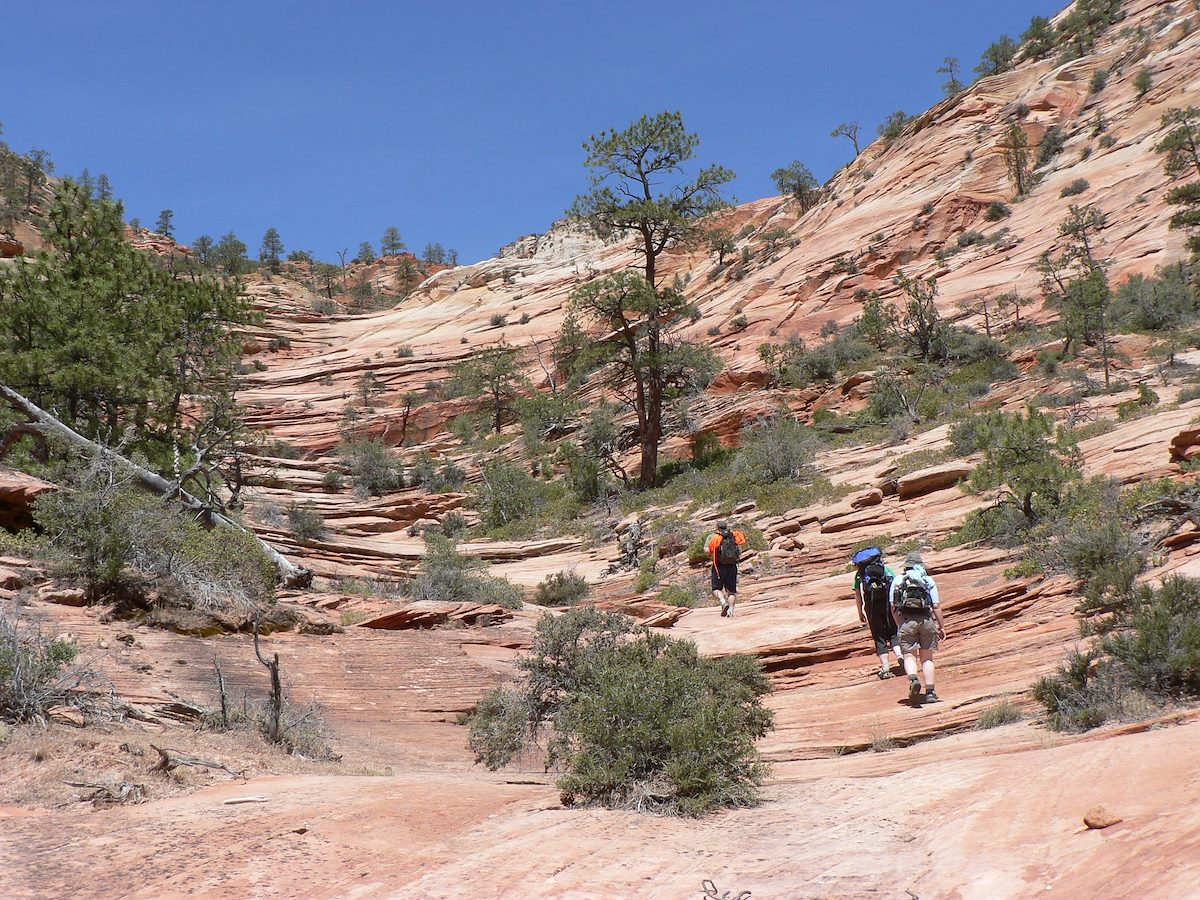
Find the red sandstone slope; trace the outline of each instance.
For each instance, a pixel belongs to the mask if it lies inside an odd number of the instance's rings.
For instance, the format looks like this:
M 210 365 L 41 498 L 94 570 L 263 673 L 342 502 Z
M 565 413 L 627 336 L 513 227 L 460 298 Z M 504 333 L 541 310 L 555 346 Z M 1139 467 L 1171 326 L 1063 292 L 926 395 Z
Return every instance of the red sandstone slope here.
M 893 479 L 895 457 L 945 444 L 944 426 L 893 446 L 850 446 L 823 455 L 819 465 L 835 484 L 856 486 L 844 501 L 768 515 L 750 505 L 740 511 L 764 530 L 772 547 L 753 558 L 737 618 L 723 621 L 713 607 L 680 613 L 671 628 L 711 653 L 754 652 L 773 676 L 777 728 L 761 745 L 774 768 L 765 806 L 694 822 L 561 808 L 550 780 L 531 762 L 495 776 L 471 765 L 456 717 L 511 668 L 540 611 L 529 607 L 504 624 L 405 632 L 349 627 L 343 635 L 270 635 L 297 698 L 323 701 L 345 760 L 328 777 L 290 774 L 238 783 L 197 775 L 198 793 L 119 810 L 0 810 L 0 884 L 12 895 L 99 895 L 697 897 L 702 879 L 759 897 L 959 896 L 1178 897 L 1194 892 L 1200 873 L 1192 838 L 1200 824 L 1195 714 L 1145 730 L 1110 728 L 1081 739 L 1058 736 L 1031 722 L 974 732 L 979 713 L 1001 698 L 1017 698 L 1078 642 L 1072 587 L 1063 579 L 1010 579 L 1005 552 L 975 546 L 928 553 L 947 604 L 948 642 L 939 657 L 942 704 L 915 710 L 902 703 L 900 680 L 881 683 L 848 594 L 845 560 L 853 544 L 872 537 L 934 545 L 982 500 L 960 490 L 958 463 Z M 764 389 L 757 344 L 794 335 L 812 339 L 826 320 L 851 321 L 859 288 L 889 293 L 896 269 L 939 276 L 941 308 L 949 316 L 960 301 L 1015 288 L 1035 295 L 1037 255 L 1053 246 L 1068 204 L 1060 188 L 1079 177 L 1092 185 L 1082 197 L 1109 213 L 1102 246 L 1118 277 L 1180 258 L 1181 237 L 1167 231 L 1161 158 L 1152 152 L 1163 110 L 1200 103 L 1200 16 L 1190 5 L 1130 0 L 1127 19 L 1081 61 L 1023 65 L 921 115 L 891 148 L 875 143 L 833 181 L 828 199 L 801 219 L 779 198 L 746 204 L 727 214 L 737 229 L 750 224 L 755 261 L 738 281 L 698 253 L 675 252 L 665 269 L 682 277 L 705 314 L 693 332 L 716 346 L 729 368 L 693 411 L 700 425 L 732 442 L 742 424 L 786 401 L 804 416 L 817 407 L 856 408 L 870 386 L 860 377 L 821 392 Z M 357 379 L 370 371 L 385 389 L 359 419 L 362 428 L 395 444 L 402 426 L 399 397 L 444 376 L 448 365 L 499 339 L 527 347 L 556 333 L 569 292 L 592 274 L 632 261 L 630 250 L 562 228 L 512 244 L 499 258 L 436 273 L 394 310 L 358 317 L 316 315 L 306 289 L 285 279 L 258 280 L 251 289 L 269 316 L 258 344 L 267 370 L 250 375 L 251 423 L 307 451 L 304 459 L 262 459 L 250 504 L 312 501 L 327 517 L 329 536 L 301 547 L 279 526 L 261 532 L 323 576 L 387 577 L 411 570 L 423 548 L 408 526 L 461 505 L 463 497 L 406 491 L 369 501 L 321 489 Z M 261 690 L 262 673 L 244 636 L 197 638 L 101 621 L 96 610 L 36 603 L 47 625 L 87 646 L 119 692 L 148 712 L 175 696 L 209 700 L 212 659 L 220 659 L 234 690 Z M 1164 408 L 1082 443 L 1087 470 L 1133 482 L 1150 476 L 1184 477 L 1178 462 L 1199 439 L 1197 399 L 1172 407 L 1180 386 L 1161 384 L 1141 338 L 1126 338 L 1123 379 L 1155 385 Z M 535 542 L 470 542 L 463 547 L 525 587 L 568 565 L 587 575 L 600 599 L 648 615 L 654 603 L 632 599 L 632 573 L 600 578 L 615 555 L 614 541 L 554 535 Z M 1041 185 L 1000 224 L 984 222 L 984 205 L 1012 194 L 997 150 L 1002 119 L 1019 102 L 1030 106 L 1030 137 L 1058 124 L 1069 138 Z M 420 407 L 408 423 L 408 439 L 438 453 L 461 453 L 443 426 L 464 404 L 451 401 Z M 1200 541 L 1185 527 L 1154 569 L 1200 575 Z M 1035 371 L 1031 353 L 1021 380 L 998 386 L 988 400 L 1014 406 L 1054 384 Z M 291 598 L 338 610 L 381 609 L 389 604 L 334 591 Z M 1010 235 L 937 262 L 933 254 L 970 228 Z M 1110 805 L 1125 821 L 1099 833 L 1083 829 L 1082 816 L 1095 802 Z M 794 245 L 767 254 L 757 234 L 785 226 Z M 1090 414 L 1111 419 L 1128 393 L 1089 399 Z M 1154 70 L 1154 89 L 1137 100 L 1131 80 L 1143 64 Z M 1101 112 L 1116 143 L 1102 149 L 1088 122 Z M 1088 95 L 1093 70 L 1119 65 L 1103 93 Z M 263 805 L 223 806 L 222 800 L 251 793 L 270 797 Z M 835 272 L 833 262 L 856 254 L 861 275 Z M 737 311 L 750 320 L 745 332 L 728 333 Z M 98 852 L 67 853 L 66 842 Z

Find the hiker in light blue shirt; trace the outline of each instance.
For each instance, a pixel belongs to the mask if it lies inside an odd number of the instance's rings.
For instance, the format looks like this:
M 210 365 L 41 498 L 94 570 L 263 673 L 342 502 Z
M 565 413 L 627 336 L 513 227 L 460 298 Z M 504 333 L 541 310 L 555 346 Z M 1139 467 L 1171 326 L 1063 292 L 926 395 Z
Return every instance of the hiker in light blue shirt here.
M 909 701 L 915 705 L 921 702 L 921 678 L 918 674 L 917 653 L 920 657 L 920 673 L 925 683 L 924 702 L 937 702 L 939 698 L 934 687 L 935 670 L 934 653 L 945 638 L 944 624 L 937 585 L 926 569 L 922 557 L 915 552 L 906 557 L 902 574 L 892 582 L 890 603 L 893 615 L 897 623 L 905 671 L 909 678 Z

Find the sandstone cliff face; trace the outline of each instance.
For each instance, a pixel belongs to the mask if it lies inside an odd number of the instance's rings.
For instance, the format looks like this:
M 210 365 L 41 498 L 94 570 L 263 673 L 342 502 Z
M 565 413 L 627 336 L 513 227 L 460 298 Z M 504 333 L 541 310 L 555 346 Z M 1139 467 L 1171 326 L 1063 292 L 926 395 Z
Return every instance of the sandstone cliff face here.
M 737 513 L 763 530 L 769 548 L 751 555 L 738 617 L 725 621 L 714 607 L 683 611 L 634 594 L 633 573 L 603 574 L 618 557 L 612 536 L 543 535 L 538 541 L 468 541 L 461 549 L 526 588 L 567 567 L 589 578 L 596 600 L 694 640 L 705 653 L 754 652 L 773 679 L 777 728 L 761 745 L 774 767 L 767 805 L 699 824 L 558 807 L 551 780 L 532 763 L 500 776 L 472 768 L 456 718 L 513 668 L 543 610 L 447 607 L 367 596 L 339 578 L 386 580 L 412 571 L 424 554 L 419 527 L 465 507 L 466 495 L 404 490 L 367 501 L 322 487 L 324 473 L 339 469 L 347 406 L 358 413 L 349 431 L 459 460 L 474 477 L 477 461 L 445 428 L 466 402 L 429 400 L 406 414 L 402 398 L 446 377 L 449 366 L 500 340 L 527 349 L 530 378 L 546 388 L 545 358 L 573 289 L 599 274 L 636 261 L 628 244 L 600 242 L 565 223 L 507 245 L 494 260 L 435 271 L 391 310 L 359 316 L 317 314 L 310 289 L 288 278 L 253 278 L 248 289 L 267 319 L 249 342 L 248 423 L 301 450 L 301 458 L 258 457 L 247 505 L 261 535 L 317 572 L 321 590 L 287 597 L 316 617 L 347 614 L 341 635 L 271 634 L 300 699 L 321 698 L 352 765 L 395 767 L 389 778 L 278 777 L 112 812 L 102 825 L 68 811 L 7 818 L 20 849 L 0 850 L 0 867 L 34 866 L 51 893 L 85 878 L 82 865 L 58 858 L 62 830 L 86 833 L 116 849 L 95 882 L 103 892 L 265 893 L 264 862 L 280 894 L 312 891 L 310 874 L 280 863 L 303 855 L 331 895 L 383 896 L 414 887 L 428 896 L 695 896 L 701 879 L 766 896 L 925 894 L 932 896 L 1025 896 L 1051 888 L 1069 896 L 1183 896 L 1200 880 L 1191 842 L 1200 814 L 1184 788 L 1198 779 L 1195 712 L 1149 725 L 1110 729 L 1079 742 L 1027 722 L 977 732 L 979 712 L 1005 698 L 1033 711 L 1025 692 L 1079 641 L 1073 587 L 1066 578 L 1011 578 L 1009 552 L 973 545 L 926 552 L 946 602 L 948 641 L 939 656 L 941 705 L 911 710 L 897 681 L 876 681 L 877 663 L 851 603 L 846 558 L 864 540 L 932 548 L 986 499 L 963 490 L 974 457 L 897 474 L 900 456 L 947 446 L 945 425 L 890 445 L 848 445 L 823 454 L 818 465 L 845 498 L 770 514 L 747 502 Z M 1168 231 L 1162 158 L 1153 152 L 1164 110 L 1200 103 L 1200 15 L 1191 4 L 1130 0 L 1125 18 L 1082 60 L 1024 64 L 920 115 L 892 145 L 875 142 L 831 181 L 825 199 L 805 215 L 780 197 L 744 204 L 723 215 L 752 260 L 722 267 L 699 251 L 673 250 L 663 267 L 702 309 L 690 335 L 716 347 L 728 368 L 691 410 L 699 428 L 735 445 L 742 427 L 785 403 L 799 414 L 860 409 L 873 389 L 870 372 L 804 392 L 774 389 L 755 350 L 763 341 L 815 340 L 825 322 L 851 323 L 863 290 L 894 296 L 894 274 L 937 275 L 942 314 L 983 330 L 983 318 L 960 305 L 1015 290 L 1037 298 L 1037 256 L 1058 247 L 1057 227 L 1072 202 L 1094 202 L 1109 216 L 1100 247 L 1115 281 L 1182 258 L 1182 236 Z M 1200 399 L 1179 401 L 1180 384 L 1163 384 L 1145 338 L 1122 339 L 1125 393 L 1087 398 L 1075 414 L 1116 420 L 1116 405 L 1152 382 L 1162 407 L 1082 442 L 1085 470 L 1131 483 L 1155 477 L 1190 478 L 1183 465 L 1200 454 Z M 206 696 L 213 657 L 222 658 L 235 691 L 262 679 L 244 636 L 195 639 L 141 627 L 101 662 L 117 689 L 149 712 L 174 696 Z M 1066 140 L 1030 196 L 1015 203 L 1000 147 L 1005 119 L 1022 103 L 1031 144 L 1053 126 Z M 1167 542 L 1147 577 L 1200 573 L 1200 532 L 1185 524 Z M 996 386 L 984 402 L 1014 408 L 1060 383 L 1038 371 L 1034 351 L 1016 359 L 1022 378 Z M 90 648 L 110 640 L 113 627 L 85 608 L 46 605 L 46 621 Z M 304 544 L 255 510 L 309 502 L 326 517 L 327 535 Z M 1104 832 L 1082 833 L 1085 811 L 1104 802 L 1124 819 Z M 395 287 L 395 264 L 387 260 L 352 270 L 385 291 Z M 220 801 L 258 791 L 272 801 L 233 820 Z M 160 869 L 136 883 L 124 868 L 151 847 Z M 936 257 L 970 229 L 997 236 L 995 240 Z M 1154 87 L 1138 99 L 1132 80 L 1143 65 L 1153 70 Z M 225 849 L 268 833 L 252 860 Z M 1011 216 L 992 224 L 984 212 L 994 199 L 1010 203 Z M 37 579 L 5 559 L 7 585 Z M 1103 92 L 1088 92 L 1093 71 L 1114 71 Z M 665 555 L 662 564 L 692 575 L 682 551 Z M 1082 177 L 1088 192 L 1063 199 L 1061 188 Z M 777 227 L 788 233 L 769 251 L 762 236 Z M 696 513 L 697 530 L 714 522 L 716 508 Z M 360 380 L 369 373 L 379 390 L 360 397 Z M 665 455 L 687 453 L 686 441 L 672 439 Z M 1045 322 L 1052 314 L 1035 304 L 1025 313 Z

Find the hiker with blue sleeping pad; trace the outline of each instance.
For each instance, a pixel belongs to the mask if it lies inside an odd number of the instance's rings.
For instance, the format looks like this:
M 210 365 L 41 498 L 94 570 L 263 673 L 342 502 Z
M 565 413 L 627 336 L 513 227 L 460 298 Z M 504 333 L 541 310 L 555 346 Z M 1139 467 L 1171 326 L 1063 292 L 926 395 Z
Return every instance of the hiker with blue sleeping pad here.
M 935 673 L 934 653 L 945 638 L 944 624 L 937 586 L 926 570 L 922 557 L 915 552 L 906 556 L 902 575 L 893 580 L 891 591 L 891 607 L 898 629 L 905 671 L 909 678 L 909 701 L 915 705 L 922 701 L 921 676 L 925 683 L 924 702 L 935 702 L 939 701 L 934 684 Z M 918 652 L 920 657 L 920 676 L 917 661 Z
M 722 521 L 717 524 L 717 531 L 706 538 L 705 547 L 712 560 L 711 571 L 711 581 L 712 591 L 720 603 L 722 617 L 733 616 L 737 592 L 738 566 L 743 548 L 747 542 L 745 534 L 740 531 L 732 530 L 727 522 Z
M 895 654 L 897 666 L 902 660 L 897 624 L 891 613 L 890 596 L 891 586 L 895 578 L 895 572 L 883 562 L 883 552 L 877 547 L 870 547 L 857 552 L 852 559 L 856 572 L 853 586 L 859 621 L 869 627 L 880 666 L 877 677 L 884 680 L 893 677 L 888 655 L 889 650 Z

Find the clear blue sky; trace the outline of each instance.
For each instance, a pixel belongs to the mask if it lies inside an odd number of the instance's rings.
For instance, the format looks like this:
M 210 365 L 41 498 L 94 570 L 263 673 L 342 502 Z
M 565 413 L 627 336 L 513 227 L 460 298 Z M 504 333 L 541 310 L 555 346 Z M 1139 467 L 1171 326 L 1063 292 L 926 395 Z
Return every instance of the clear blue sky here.
M 107 173 L 131 216 L 151 225 L 163 207 L 173 208 L 179 238 L 236 231 L 256 256 L 263 231 L 276 226 L 288 249 L 310 249 L 325 260 L 368 239 L 376 246 L 385 227 L 395 224 L 417 253 L 430 240 L 458 248 L 464 263 L 493 255 L 502 243 L 549 226 L 585 187 L 581 142 L 602 127 L 623 127 L 642 114 L 677 108 L 701 139 L 700 157 L 736 171 L 732 192 L 742 202 L 775 193 L 769 173 L 796 158 L 823 180 L 850 157 L 850 144 L 828 134 L 842 120 L 859 119 L 868 135 L 890 111 L 920 112 L 941 96 L 936 68 L 948 54 L 960 57 L 968 80 L 983 48 L 1004 32 L 1017 38 L 1032 16 L 1056 13 L 1060 0 L 787 2 L 690 0 L 579 2 L 548 0 L 424 4 L 375 0 L 256 0 L 150 4 L 86 0 L 5 3 L 0 74 L 3 136 L 14 149 L 48 148 L 60 174 Z

